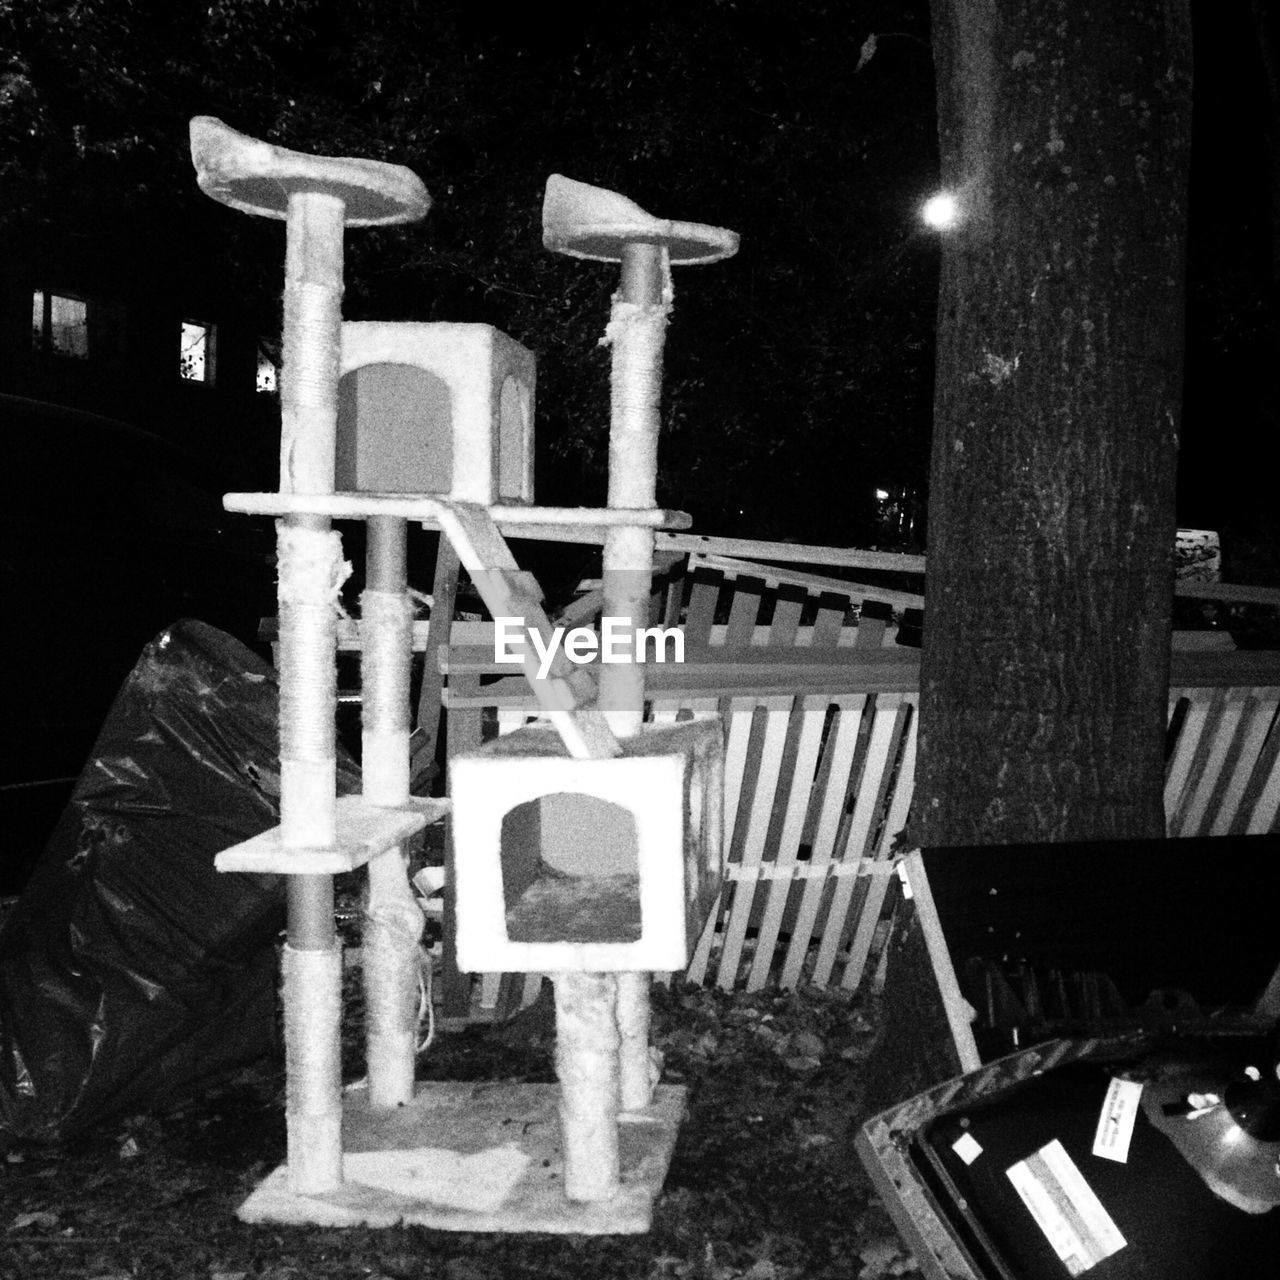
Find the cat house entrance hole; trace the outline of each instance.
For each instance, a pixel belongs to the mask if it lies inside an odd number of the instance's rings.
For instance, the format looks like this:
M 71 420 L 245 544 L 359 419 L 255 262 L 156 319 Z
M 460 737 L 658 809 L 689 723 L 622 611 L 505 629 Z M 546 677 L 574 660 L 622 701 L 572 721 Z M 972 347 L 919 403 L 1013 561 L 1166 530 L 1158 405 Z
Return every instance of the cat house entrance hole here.
M 618 804 L 581 792 L 552 792 L 515 806 L 504 815 L 499 838 L 507 935 L 510 942 L 625 943 L 639 940 L 641 932 L 638 838 L 633 814 Z

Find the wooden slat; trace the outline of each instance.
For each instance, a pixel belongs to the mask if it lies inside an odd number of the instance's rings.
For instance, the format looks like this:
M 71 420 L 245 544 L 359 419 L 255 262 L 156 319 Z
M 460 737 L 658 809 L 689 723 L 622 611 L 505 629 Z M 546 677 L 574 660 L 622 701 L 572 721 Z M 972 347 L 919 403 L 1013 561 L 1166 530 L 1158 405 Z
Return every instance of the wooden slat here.
M 1205 731 L 1203 756 L 1194 784 L 1190 787 L 1178 818 L 1179 834 L 1187 837 L 1207 834 L 1209 808 L 1217 790 L 1245 708 L 1245 703 L 1238 691 L 1230 690 L 1215 699 L 1213 713 Z
M 759 704 L 739 697 L 722 696 L 717 709 L 727 725 L 732 714 L 734 722 L 733 733 L 741 733 L 746 725 L 746 742 L 743 754 L 735 806 L 737 818 L 751 811 L 755 783 L 759 772 L 764 730 L 764 717 Z M 730 601 L 730 613 L 727 630 L 727 645 L 739 648 L 746 647 L 754 630 L 760 609 L 761 593 L 757 583 L 738 583 Z M 733 828 L 725 827 L 725 846 L 729 860 L 740 858 L 747 827 L 745 822 L 737 821 Z
M 741 801 L 755 706 L 755 699 L 733 699 L 725 719 L 726 736 L 724 793 L 724 818 L 723 837 L 725 850 L 732 850 L 738 831 L 738 819 L 742 809 Z
M 1171 696 L 1187 702 L 1186 710 L 1170 760 L 1166 768 L 1164 803 L 1168 833 L 1171 836 L 1179 834 L 1179 818 L 1185 793 L 1193 781 L 1193 768 L 1198 759 L 1200 746 L 1211 711 L 1213 696 L 1210 691 L 1201 689 L 1171 689 Z
M 699 984 L 705 981 L 712 952 L 718 933 L 718 927 L 726 895 L 722 888 L 707 914 L 701 935 L 696 941 L 684 976 L 687 981 Z M 727 766 L 729 739 L 731 735 L 732 723 L 731 719 L 724 722 L 726 741 L 725 797 L 722 813 L 722 856 L 727 859 L 728 844 L 736 816 L 736 797 L 731 810 L 729 796 L 729 772 Z M 677 714 L 686 708 L 695 715 L 718 713 L 718 700 L 713 698 L 683 702 L 660 702 L 655 699 L 654 708 L 655 712 L 661 707 L 671 707 Z M 665 980 L 669 981 L 672 975 L 665 975 Z
M 1265 834 L 1280 829 L 1280 721 L 1273 721 L 1271 731 L 1260 755 L 1246 794 L 1245 806 L 1249 811 L 1247 834 Z
M 696 573 L 690 576 L 689 599 L 685 614 L 684 627 L 687 644 L 710 644 L 722 579 L 712 575 Z
M 908 699 L 904 699 L 903 712 L 909 717 L 900 762 L 895 773 L 885 781 L 892 789 L 887 812 L 874 852 L 875 863 L 885 863 L 891 858 L 895 839 L 905 826 L 914 787 L 914 775 L 918 730 L 917 707 Z M 882 876 L 873 876 L 864 881 L 865 889 L 849 948 L 849 955 L 841 981 L 842 988 L 855 991 L 862 982 L 866 963 L 880 918 L 889 880 Z
M 1210 835 L 1243 834 L 1247 823 L 1243 802 L 1268 736 L 1275 722 L 1280 699 L 1275 690 L 1255 688 L 1250 690 L 1234 755 L 1228 767 L 1226 781 L 1210 827 Z
M 741 574 L 759 577 L 770 588 L 785 585 L 805 588 L 809 593 L 835 592 L 856 604 L 866 600 L 882 601 L 899 609 L 923 607 L 924 595 L 865 583 L 860 583 L 723 556 L 694 553 L 689 556 L 691 565 L 721 572 L 729 581 Z
M 972 1029 L 971 1012 L 962 994 L 929 884 L 921 854 L 917 851 L 907 855 L 902 864 L 907 886 L 915 902 L 917 915 L 962 1072 L 976 1071 L 982 1064 Z
M 863 669 L 894 671 L 899 679 L 918 687 L 920 651 L 900 646 L 859 648 L 855 646 L 815 643 L 804 645 L 740 644 L 734 645 L 698 645 L 685 641 L 683 662 L 647 660 L 646 673 L 676 689 L 694 683 L 693 672 L 700 681 L 719 679 L 739 683 L 751 681 L 793 681 L 793 688 L 779 692 L 797 692 L 799 683 L 813 680 L 815 674 L 836 677 Z M 496 661 L 493 642 L 483 645 L 451 645 L 443 658 L 446 673 L 465 672 L 497 676 L 510 676 L 514 665 Z M 597 673 L 601 665 L 598 655 L 577 668 L 582 672 Z
M 424 648 L 424 659 L 412 746 L 410 769 L 411 787 L 429 775 L 435 762 L 443 709 L 443 677 L 438 650 L 446 648 L 455 608 L 459 566 L 457 555 L 449 541 L 442 536 L 438 540 L 433 579 L 431 622 Z
M 805 823 L 814 789 L 823 731 L 829 700 L 823 697 L 804 698 L 798 720 L 800 731 L 787 775 L 791 781 L 781 829 L 776 844 L 776 864 L 779 869 L 796 867 Z M 754 958 L 747 982 L 747 989 L 752 992 L 762 989 L 767 981 L 781 925 L 793 882 L 781 876 L 769 885 L 764 917 L 759 930 Z
M 1181 597 L 1222 600 L 1239 603 L 1254 603 L 1280 607 L 1280 589 L 1249 585 L 1199 581 L 1178 579 L 1175 584 L 1175 595 Z
M 453 821 L 450 815 L 446 820 L 445 860 L 446 870 L 443 897 L 441 993 L 443 1017 L 464 1020 L 471 1013 L 472 978 L 457 968 L 456 862 L 457 854 L 453 833 Z M 450 711 L 447 729 L 446 748 L 449 757 L 478 749 L 482 743 L 481 713 L 478 707 L 465 707 Z M 457 683 L 478 685 L 478 677 L 471 675 L 457 676 Z M 450 684 L 454 686 L 455 680 L 451 677 Z
M 794 699 L 769 699 L 761 707 L 765 720 L 762 746 L 757 760 L 750 807 L 746 821 L 740 861 L 745 866 L 756 866 L 762 862 L 783 758 L 783 750 Z M 756 882 L 752 879 L 737 882 L 731 896 L 731 905 L 719 970 L 719 985 L 727 990 L 733 988 L 751 911 Z
M 1221 651 L 1175 650 L 1171 654 L 1170 689 L 1225 687 L 1280 686 L 1280 652 L 1243 650 Z
M 527 629 L 540 633 L 545 647 L 551 638 L 551 625 L 540 603 L 541 591 L 530 575 L 520 570 L 488 510 L 475 504 L 442 504 L 437 518 L 493 617 L 521 617 Z M 525 645 L 524 668 L 532 689 L 571 755 L 578 758 L 608 758 L 618 756 L 621 750 L 603 714 L 595 704 L 596 686 L 591 675 L 571 662 L 561 649 L 550 660 L 547 676 L 539 675 L 540 661 L 531 645 Z
M 844 798 L 856 750 L 861 720 L 867 700 L 864 694 L 834 699 L 838 714 L 830 737 L 833 758 L 828 780 L 820 799 L 820 814 L 811 849 L 810 866 L 817 867 L 831 862 L 841 821 Z M 825 882 L 820 879 L 809 879 L 805 882 L 779 984 L 784 988 L 794 988 L 798 983 L 823 895 Z
M 903 730 L 906 710 L 902 694 L 877 696 L 871 731 L 853 810 L 847 825 L 847 834 L 840 839 L 838 857 L 857 861 L 869 855 L 890 783 L 890 775 Z M 820 986 L 828 986 L 854 890 L 858 885 L 857 878 L 845 878 L 837 881 L 832 891 L 832 900 L 815 964 L 814 983 Z
M 835 566 L 923 574 L 925 570 L 925 556 L 801 544 L 781 543 L 759 540 L 660 532 L 655 535 L 655 547 L 659 549 L 722 555 L 776 562 Z
M 795 779 L 795 766 L 802 716 L 796 715 L 792 717 L 784 746 L 779 776 L 779 785 L 766 843 L 767 849 L 776 850 L 789 798 L 789 793 Z M 774 610 L 770 625 L 768 646 L 773 649 L 793 647 L 805 604 L 804 596 L 793 592 L 776 592 L 774 599 Z

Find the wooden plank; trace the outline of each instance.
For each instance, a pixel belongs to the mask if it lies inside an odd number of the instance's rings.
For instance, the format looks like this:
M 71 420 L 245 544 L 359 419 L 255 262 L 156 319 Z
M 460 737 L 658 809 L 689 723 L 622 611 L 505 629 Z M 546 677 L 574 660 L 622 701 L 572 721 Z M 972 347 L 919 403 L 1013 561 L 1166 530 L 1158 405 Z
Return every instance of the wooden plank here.
M 501 617 L 522 617 L 527 628 L 541 635 L 545 647 L 549 642 L 552 629 L 540 602 L 540 592 L 531 576 L 520 569 L 486 509 L 469 503 L 440 504 L 440 524 L 494 619 Z M 602 712 L 595 706 L 596 684 L 589 672 L 578 669 L 560 649 L 550 660 L 546 677 L 540 674 L 541 662 L 531 644 L 524 645 L 524 670 L 532 689 L 570 754 L 576 758 L 612 758 L 622 751 Z
M 1171 695 L 1177 700 L 1186 700 L 1186 709 L 1174 748 L 1166 768 L 1164 803 L 1168 835 L 1173 836 L 1179 834 L 1179 818 L 1185 793 L 1192 782 L 1193 767 L 1197 761 L 1200 745 L 1211 710 L 1213 694 L 1206 689 L 1171 689 Z
M 1249 691 L 1250 696 L 1239 737 L 1238 748 L 1227 772 L 1228 777 L 1210 828 L 1210 834 L 1217 836 L 1243 833 L 1248 822 L 1243 803 L 1250 782 L 1280 707 L 1280 698 L 1274 690 L 1255 688 Z
M 807 679 L 814 672 L 901 668 L 918 680 L 920 650 L 897 646 L 860 648 L 856 646 L 815 643 L 804 646 L 781 644 L 698 645 L 685 640 L 683 662 L 657 661 L 649 656 L 645 666 L 659 679 L 663 669 L 673 678 L 686 676 L 689 671 L 699 672 L 704 678 L 747 679 Z M 493 642 L 483 645 L 450 645 L 443 660 L 446 673 L 467 672 L 498 676 L 510 675 L 513 665 L 496 661 Z M 576 668 L 587 673 L 597 673 L 601 664 L 598 655 Z
M 853 695 L 833 700 L 837 708 L 834 730 L 829 737 L 833 759 L 827 782 L 820 799 L 820 814 L 811 849 L 810 865 L 815 868 L 831 862 L 840 825 L 845 793 L 856 750 L 861 720 L 867 700 L 866 695 Z M 806 879 L 779 984 L 785 989 L 795 987 L 798 983 L 826 883 L 822 878 Z
M 532 718 L 530 714 L 531 709 L 519 706 L 499 706 L 496 710 L 497 726 L 499 736 L 503 736 L 525 725 Z
M 433 577 L 431 617 L 435 627 L 428 623 L 428 637 L 424 639 L 424 660 L 414 730 L 411 739 L 410 779 L 411 788 L 430 777 L 436 759 L 443 708 L 443 676 L 438 651 L 446 648 L 451 633 L 459 571 L 459 561 L 451 543 L 442 536 L 438 540 Z M 432 629 L 437 637 L 433 645 L 429 637 Z
M 1193 836 L 1207 834 L 1209 805 L 1217 790 L 1246 705 L 1236 690 L 1229 690 L 1215 699 L 1214 712 L 1206 726 L 1204 757 L 1193 786 L 1189 790 L 1179 818 L 1180 835 Z
M 655 547 L 662 550 L 676 550 L 689 553 L 698 552 L 769 561 L 917 573 L 925 573 L 925 556 L 803 544 L 782 543 L 759 540 L 661 532 L 655 535 Z
M 684 976 L 687 982 L 700 986 L 706 981 L 710 960 L 718 930 L 719 919 L 722 913 L 725 895 L 723 889 L 718 895 L 704 925 L 703 930 L 694 948 L 691 959 Z
M 564 626 L 567 630 L 578 626 L 591 625 L 601 612 L 603 605 L 603 588 L 596 588 L 586 592 L 568 604 L 554 619 L 555 626 Z
M 804 698 L 797 721 L 801 730 L 786 772 L 790 785 L 782 825 L 776 844 L 776 864 L 779 871 L 797 866 L 799 848 L 814 788 L 824 726 L 829 700 L 823 697 Z M 747 980 L 747 991 L 759 991 L 766 983 L 792 883 L 788 878 L 780 877 L 769 884 L 764 917 L 758 933 L 755 956 Z
M 961 991 L 921 856 L 918 850 L 907 855 L 901 864 L 907 893 L 914 902 L 922 933 L 962 1072 L 976 1071 L 982 1064 L 972 1029 L 973 1011 Z
M 1245 650 L 1218 651 L 1174 650 L 1171 655 L 1170 688 L 1250 687 L 1255 686 L 1280 687 L 1280 652 Z
M 742 808 L 741 800 L 754 714 L 755 699 L 735 699 L 731 701 L 728 714 L 724 716 L 726 731 L 723 825 L 724 848 L 729 851 L 734 847 L 735 835 L 740 842 L 742 836 L 737 834 L 738 818 Z
M 812 628 L 800 627 L 795 646 L 768 646 L 766 629 L 756 629 L 760 642 L 734 645 L 694 642 L 686 628 L 685 663 L 648 663 L 647 679 L 672 689 L 704 688 L 710 680 L 728 680 L 743 688 L 753 684 L 777 694 L 805 692 L 795 682 L 833 681 L 846 677 L 873 692 L 874 672 L 883 672 L 883 678 L 895 682 L 887 691 L 899 692 L 918 689 L 920 649 L 894 645 L 871 649 L 856 646 L 856 628 L 844 628 L 837 648 L 823 648 L 812 645 Z M 483 644 L 451 644 L 447 650 L 446 672 L 470 671 L 503 676 L 513 668 L 495 662 L 493 640 Z M 1173 684 L 1170 694 L 1187 696 L 1194 690 L 1237 687 L 1280 688 L 1280 666 L 1274 670 L 1275 679 L 1254 679 L 1254 675 L 1267 674 L 1254 664 L 1233 674 L 1243 677 L 1205 680 L 1199 685 Z M 1238 653 L 1219 653 L 1211 656 L 1224 662 L 1233 662 Z M 455 634 L 461 627 L 478 625 L 454 623 Z M 599 663 L 582 665 L 587 670 L 594 670 Z
M 500 972 L 485 972 L 479 975 L 479 1005 L 481 1010 L 492 1015 L 496 1011 L 502 990 L 505 975 Z
M 727 859 L 742 808 L 741 797 L 754 715 L 754 699 L 735 700 L 725 718 L 726 740 L 724 777 L 723 838 Z M 722 891 L 710 913 L 688 969 L 687 974 L 698 974 L 689 981 L 705 981 L 718 922 L 728 896 Z
M 744 717 L 749 726 L 735 804 L 735 821 L 732 827 L 725 823 L 725 846 L 727 861 L 741 859 L 748 824 L 742 820 L 744 814 L 751 814 L 755 786 L 760 770 L 765 724 L 763 711 L 758 703 L 750 709 L 744 699 L 724 695 L 718 702 L 718 712 L 727 725 L 732 714 L 735 720 L 734 731 L 740 731 L 739 717 Z M 760 610 L 762 589 L 758 583 L 745 580 L 736 584 L 730 600 L 730 609 L 727 630 L 727 644 L 737 647 L 745 647 L 755 627 Z
M 871 845 L 880 819 L 904 725 L 905 714 L 902 696 L 889 694 L 876 697 L 870 736 L 852 813 L 845 825 L 847 833 L 839 837 L 836 856 L 842 860 L 858 860 L 871 855 Z M 816 960 L 813 981 L 820 986 L 828 986 L 854 890 L 859 885 L 856 878 L 844 878 L 837 881 L 832 891 L 832 898 Z
M 924 595 L 866 583 L 860 583 L 723 556 L 691 553 L 690 562 L 704 568 L 721 572 L 728 581 L 747 574 L 760 578 L 769 589 L 784 585 L 804 588 L 810 593 L 835 592 L 855 604 L 866 600 L 882 601 L 899 609 L 924 607 Z
M 722 580 L 717 576 L 704 573 L 693 573 L 691 577 L 688 603 L 685 613 L 684 629 L 686 637 L 686 644 L 703 645 L 710 643 Z
M 716 900 L 708 914 L 685 973 L 685 978 L 691 982 L 701 983 L 707 976 L 707 969 L 724 903 L 724 892 L 716 895 Z M 713 698 L 695 699 L 679 704 L 680 709 L 688 709 L 696 716 L 710 716 L 718 711 L 718 700 Z M 663 704 L 654 703 L 655 710 Z
M 446 819 L 445 862 L 446 869 L 443 893 L 441 992 L 443 1017 L 466 1020 L 471 1014 L 472 984 L 471 976 L 463 973 L 457 968 L 457 951 L 456 876 L 457 852 L 453 835 L 453 822 L 451 817 Z M 446 749 L 449 758 L 479 749 L 482 738 L 481 713 L 478 707 L 467 707 L 450 711 L 447 728 Z M 457 682 L 478 684 L 478 676 L 465 675 L 457 678 Z M 450 684 L 455 686 L 455 679 L 451 677 Z
M 655 545 L 664 549 L 758 560 L 925 574 L 926 556 L 773 542 L 672 532 L 656 534 Z M 1175 595 L 1190 598 L 1216 599 L 1235 602 L 1280 605 L 1280 588 L 1241 584 L 1210 583 L 1178 579 L 1174 586 Z
M 660 619 L 664 627 L 680 625 L 687 574 L 687 556 L 677 552 L 660 552 L 655 549 L 655 572 L 660 574 L 662 604 L 660 609 L 654 609 L 654 619 Z
M 1239 584 L 1230 584 L 1179 579 L 1175 583 L 1175 596 L 1202 599 L 1211 599 L 1242 603 L 1253 603 L 1280 607 L 1280 589 L 1276 588 Z
M 746 823 L 740 862 L 749 867 L 761 864 L 764 855 L 768 830 L 783 759 L 783 748 L 794 704 L 794 698 L 769 699 L 762 706 L 765 722 L 762 748 L 757 765 L 751 804 Z M 750 917 L 756 881 L 751 879 L 737 882 L 731 897 L 731 907 L 718 974 L 718 982 L 722 988 L 731 990 L 736 982 L 738 966 Z
M 1273 722 L 1272 728 L 1262 751 L 1246 794 L 1245 806 L 1249 808 L 1247 834 L 1263 834 L 1280 830 L 1280 722 Z M 1253 796 L 1251 808 L 1248 803 Z
M 906 824 L 913 790 L 918 730 L 918 709 L 911 701 L 904 700 L 904 713 L 909 717 L 899 766 L 887 783 L 892 789 L 887 812 L 874 854 L 874 865 L 886 862 L 891 858 L 894 842 Z M 861 902 L 841 983 L 845 990 L 856 990 L 863 980 L 867 960 L 880 918 L 888 883 L 883 877 L 872 877 L 865 881 L 865 894 Z
M 782 749 L 782 761 L 779 773 L 779 783 L 765 848 L 776 850 L 794 777 L 802 715 L 794 715 L 791 719 L 786 739 Z M 806 597 L 793 590 L 774 592 L 774 608 L 769 631 L 768 648 L 793 648 Z
M 815 673 L 800 667 L 801 676 L 755 678 L 751 673 L 734 673 L 732 668 L 720 669 L 720 674 L 710 673 L 707 668 L 690 669 L 670 664 L 649 666 L 646 681 L 646 699 L 688 703 L 708 699 L 716 702 L 725 697 L 758 699 L 773 696 L 825 695 L 832 698 L 849 694 L 904 693 L 916 692 L 918 667 L 894 664 L 864 668 L 816 668 Z M 487 683 L 475 694 L 452 679 L 442 694 L 446 708 L 511 704 L 538 706 L 523 678 L 506 678 Z

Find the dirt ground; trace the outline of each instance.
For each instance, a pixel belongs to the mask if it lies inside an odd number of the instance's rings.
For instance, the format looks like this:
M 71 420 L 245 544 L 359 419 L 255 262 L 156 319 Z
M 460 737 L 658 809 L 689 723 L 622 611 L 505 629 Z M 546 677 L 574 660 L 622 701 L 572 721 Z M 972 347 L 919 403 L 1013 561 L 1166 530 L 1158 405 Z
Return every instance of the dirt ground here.
M 862 1069 L 876 1034 L 875 1004 L 838 993 L 734 994 L 678 986 L 654 991 L 654 1041 L 665 1055 L 664 1080 L 689 1086 L 689 1109 L 649 1234 L 611 1237 L 458 1234 L 421 1228 L 333 1229 L 246 1225 L 234 1217 L 237 1204 L 284 1157 L 283 1070 L 279 1061 L 264 1061 L 217 1088 L 164 1114 L 126 1116 L 59 1145 L 10 1147 L 0 1168 L 0 1280 L 52 1277 L 81 1280 L 196 1278 L 207 1280 L 368 1277 L 396 1280 L 610 1279 L 771 1280 L 859 1280 L 918 1273 L 853 1152 L 853 1117 L 860 1113 Z M 475 1026 L 438 1037 L 419 1063 L 419 1077 L 438 1080 L 547 1081 L 554 1079 L 552 1023 L 537 1005 L 507 1024 Z M 349 1078 L 360 1075 L 358 1018 L 344 1021 L 358 1028 L 345 1045 Z

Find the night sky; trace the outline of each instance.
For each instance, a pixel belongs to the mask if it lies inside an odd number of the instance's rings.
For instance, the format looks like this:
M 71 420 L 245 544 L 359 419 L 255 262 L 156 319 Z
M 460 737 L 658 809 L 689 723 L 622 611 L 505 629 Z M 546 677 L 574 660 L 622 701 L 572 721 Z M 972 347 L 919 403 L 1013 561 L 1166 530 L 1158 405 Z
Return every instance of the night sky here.
M 280 237 L 199 198 L 185 154 L 185 119 L 204 111 L 296 149 L 375 155 L 414 167 L 436 198 L 427 222 L 402 238 L 350 239 L 347 309 L 350 318 L 481 320 L 504 328 L 539 353 L 539 491 L 545 501 L 598 500 L 604 362 L 594 348 L 610 283 L 605 273 L 545 256 L 537 240 L 541 186 L 551 171 L 622 191 L 656 214 L 729 226 L 742 233 L 742 253 L 727 264 L 680 274 L 668 348 L 662 500 L 692 511 L 701 530 L 860 545 L 888 540 L 869 518 L 871 495 L 881 486 L 923 494 L 927 480 L 938 243 L 916 215 L 937 180 L 936 136 L 927 7 L 916 0 L 837 6 L 816 3 L 619 4 L 608 12 L 515 13 L 496 27 L 488 13 L 457 6 L 380 5 L 376 22 L 357 8 L 304 2 L 255 33 L 219 28 L 203 12 L 101 0 L 77 44 L 49 19 L 16 26 L 9 81 L 9 202 L 26 200 L 17 222 L 44 228 L 111 221 L 109 184 L 128 190 L 118 220 L 129 251 L 214 282 L 254 324 L 272 325 L 280 285 Z M 1256 22 L 1249 4 L 1195 2 L 1196 70 L 1185 407 L 1178 522 L 1264 542 L 1272 504 L 1269 470 L 1255 463 L 1277 426 L 1272 379 L 1277 357 L 1272 196 L 1276 124 Z M 22 130 L 28 122 L 58 143 L 36 147 Z

